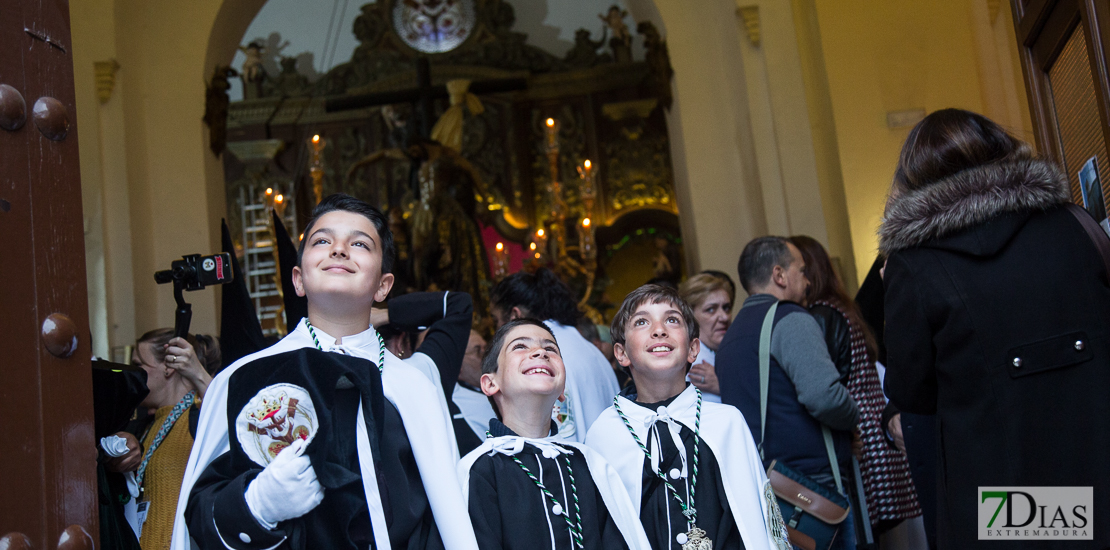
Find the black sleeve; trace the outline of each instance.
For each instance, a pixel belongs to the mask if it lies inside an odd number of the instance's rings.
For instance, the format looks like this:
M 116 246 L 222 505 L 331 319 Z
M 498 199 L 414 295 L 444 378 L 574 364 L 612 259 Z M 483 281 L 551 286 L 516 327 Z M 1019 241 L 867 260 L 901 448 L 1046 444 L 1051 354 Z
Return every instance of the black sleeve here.
M 256 469 L 234 476 L 231 467 L 231 454 L 225 453 L 209 464 L 194 485 L 188 499 L 185 517 L 190 536 L 195 540 L 200 548 L 231 548 L 237 550 L 260 550 L 275 547 L 287 538 L 283 529 L 267 530 L 254 518 L 245 500 L 245 488 L 262 470 Z
M 494 474 L 489 457 L 480 457 L 471 469 L 469 482 L 468 509 L 479 548 L 486 549 L 496 549 L 501 548 L 503 539 L 502 532 L 501 514 Z
M 146 371 L 124 371 L 118 372 L 93 368 L 92 373 L 94 420 L 94 432 L 97 439 L 123 431 L 137 408 L 149 392 L 146 382 Z
M 881 420 L 881 428 L 884 438 L 890 447 L 896 450 L 898 450 L 892 438 L 888 429 L 889 424 L 894 416 L 901 414 L 901 412 L 894 403 L 888 402 L 882 411 Z
M 810 308 L 810 313 L 814 316 L 823 333 L 829 355 L 835 364 L 840 376 L 840 382 L 846 384 L 852 363 L 850 327 L 846 318 L 836 309 L 823 305 L 816 305 Z
M 936 351 L 933 342 L 933 330 L 923 300 L 928 294 L 921 287 L 910 266 L 900 254 L 895 253 L 888 261 L 884 279 L 887 356 L 888 360 L 884 388 L 886 394 L 902 411 L 920 414 L 935 414 L 938 384 L 935 366 Z
M 423 353 L 431 358 L 439 370 L 445 398 L 450 401 L 454 386 L 458 378 L 470 333 L 473 314 L 472 298 L 467 292 L 422 292 L 406 294 L 390 300 L 388 304 L 390 323 L 404 331 L 428 330 L 423 342 L 415 352 Z
M 614 519 L 608 509 L 600 492 L 595 490 L 596 494 L 596 505 L 598 513 L 598 522 L 600 529 L 601 548 L 619 550 L 627 550 L 629 547 Z

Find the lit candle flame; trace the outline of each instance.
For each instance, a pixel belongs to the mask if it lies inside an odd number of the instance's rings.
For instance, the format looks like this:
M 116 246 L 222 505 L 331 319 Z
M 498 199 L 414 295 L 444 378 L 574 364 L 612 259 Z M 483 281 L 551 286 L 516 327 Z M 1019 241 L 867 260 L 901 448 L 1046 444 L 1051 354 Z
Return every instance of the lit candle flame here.
M 530 243 L 530 249 L 534 251 L 537 247 L 536 243 L 532 242 L 534 243 Z
M 279 203 L 283 202 L 284 198 L 282 194 L 278 194 L 275 198 L 275 202 Z
M 318 135 L 314 135 L 312 139 L 313 144 L 314 143 L 318 143 L 320 140 L 320 136 Z
M 267 188 L 265 192 L 265 193 L 267 196 L 272 195 L 273 191 L 273 189 L 271 188 Z
M 499 252 L 503 251 L 504 247 L 504 245 L 502 242 L 498 242 L 497 244 L 496 242 L 496 250 Z
M 590 226 L 591 222 L 590 218 L 587 217 L 583 219 L 582 223 L 583 227 L 587 227 L 588 228 Z
M 584 162 L 584 168 L 587 170 L 591 169 L 591 161 L 588 159 L 587 158 Z
M 546 121 L 546 125 L 549 127 L 553 127 L 555 124 L 555 122 L 553 118 L 547 118 Z
M 538 259 L 540 258 L 540 253 L 538 252 L 536 253 L 535 254 L 535 258 Z
M 544 237 L 545 233 L 544 229 L 540 228 L 542 229 L 538 229 L 536 235 L 541 238 Z

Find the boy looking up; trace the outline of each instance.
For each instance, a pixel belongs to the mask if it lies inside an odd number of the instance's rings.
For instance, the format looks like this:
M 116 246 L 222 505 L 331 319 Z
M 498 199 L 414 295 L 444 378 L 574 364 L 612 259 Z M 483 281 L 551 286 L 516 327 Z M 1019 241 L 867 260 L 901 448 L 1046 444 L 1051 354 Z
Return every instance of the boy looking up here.
M 210 385 L 181 491 L 172 549 L 187 550 L 191 538 L 202 548 L 263 549 L 279 546 L 295 548 L 388 549 L 477 549 L 469 519 L 459 512 L 464 504 L 455 473 L 457 451 L 443 395 L 424 374 L 386 352 L 383 340 L 370 325 L 371 305 L 384 299 L 392 285 L 393 244 L 386 218 L 374 207 L 347 195 L 331 195 L 317 206 L 300 245 L 293 281 L 297 294 L 307 298 L 308 317 L 278 344 L 241 359 L 220 373 Z
M 719 550 L 741 549 L 764 550 L 788 548 L 784 526 L 751 435 L 741 414 L 733 407 L 704 401 L 699 390 L 684 380 L 699 351 L 698 326 L 691 310 L 674 289 L 648 284 L 628 294 L 610 325 L 616 360 L 631 373 L 634 385 L 615 397 L 614 405 L 605 410 L 588 432 L 586 443 L 614 466 L 627 489 L 654 550 L 675 549 L 690 550 L 712 548 Z
M 552 406 L 565 390 L 566 371 L 552 330 L 538 320 L 523 318 L 510 321 L 498 330 L 482 365 L 481 390 L 495 402 L 500 417 L 490 420 L 486 442 L 463 458 L 458 469 L 479 544 L 483 550 L 510 549 L 649 549 L 648 542 L 623 485 L 613 469 L 598 454 L 580 444 L 559 439 L 557 425 L 551 417 Z

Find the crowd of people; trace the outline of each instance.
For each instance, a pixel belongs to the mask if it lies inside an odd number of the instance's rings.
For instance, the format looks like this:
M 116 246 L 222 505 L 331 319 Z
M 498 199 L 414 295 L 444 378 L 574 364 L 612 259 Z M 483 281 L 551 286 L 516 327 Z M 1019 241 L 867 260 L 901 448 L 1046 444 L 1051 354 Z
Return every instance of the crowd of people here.
M 394 247 L 387 220 L 378 209 L 350 196 L 334 195 L 319 203 L 305 229 L 292 279 L 297 295 L 307 297 L 308 315 L 279 342 L 221 368 L 219 345 L 211 336 L 174 337 L 172 329 L 154 330 L 138 339 L 129 372 L 96 375 L 103 548 L 572 549 L 870 549 L 881 534 L 923 514 L 928 547 L 964 549 L 999 543 L 977 536 L 978 487 L 1037 486 L 1094 487 L 1093 513 L 1084 517 L 1092 535 L 1065 548 L 1105 548 L 1110 541 L 1110 469 L 1103 459 L 1110 437 L 1096 419 L 1109 417 L 1110 308 L 1110 244 L 1073 210 L 1067 178 L 990 120 L 952 108 L 933 113 L 911 131 L 900 158 L 880 231 L 880 269 L 857 298 L 849 296 L 826 249 L 814 238 L 766 236 L 748 242 L 738 260 L 739 283 L 747 295 L 735 313 L 736 284 L 719 270 L 693 274 L 677 287 L 648 283 L 627 295 L 604 327 L 584 317 L 570 288 L 547 268 L 510 274 L 492 287 L 489 312 L 475 311 L 470 295 L 455 291 L 412 293 L 391 298 Z M 1054 548 L 1052 541 L 1009 541 L 1008 547 Z M 496 330 L 483 334 L 481 317 L 491 320 Z

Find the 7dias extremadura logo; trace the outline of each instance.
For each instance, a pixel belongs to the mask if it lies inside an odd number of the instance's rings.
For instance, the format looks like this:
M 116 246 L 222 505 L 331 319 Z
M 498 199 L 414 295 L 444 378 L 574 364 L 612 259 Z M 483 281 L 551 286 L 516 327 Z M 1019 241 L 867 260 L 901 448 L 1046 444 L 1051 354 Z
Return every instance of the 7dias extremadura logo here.
M 1093 540 L 1093 487 L 978 487 L 978 540 Z

